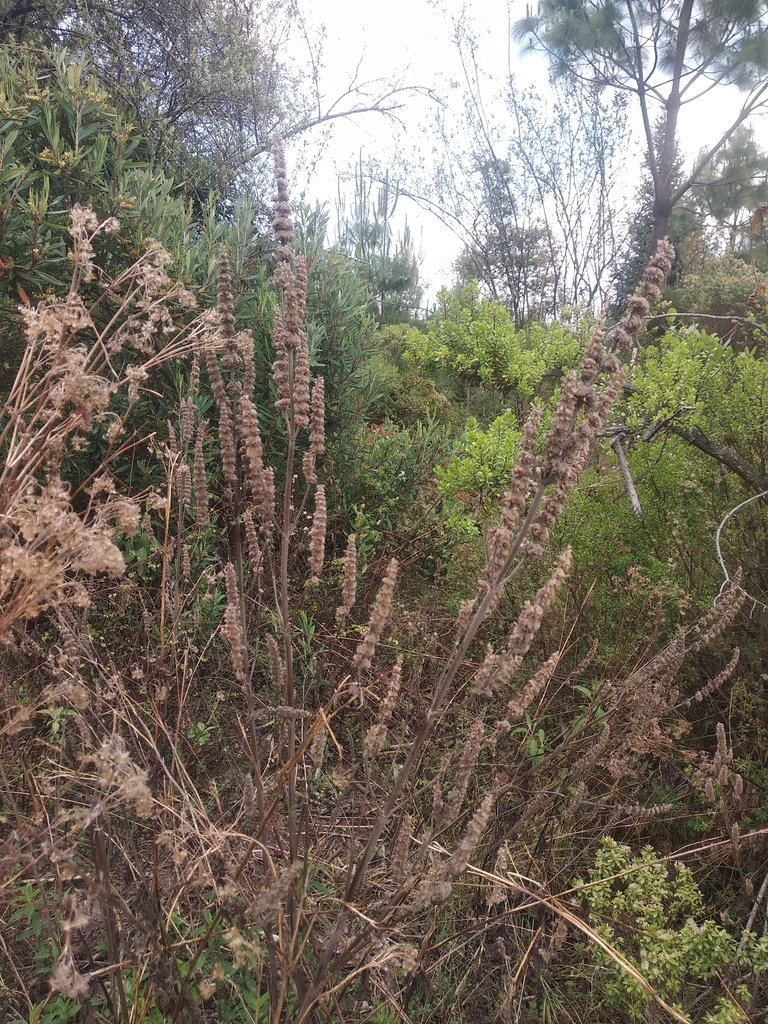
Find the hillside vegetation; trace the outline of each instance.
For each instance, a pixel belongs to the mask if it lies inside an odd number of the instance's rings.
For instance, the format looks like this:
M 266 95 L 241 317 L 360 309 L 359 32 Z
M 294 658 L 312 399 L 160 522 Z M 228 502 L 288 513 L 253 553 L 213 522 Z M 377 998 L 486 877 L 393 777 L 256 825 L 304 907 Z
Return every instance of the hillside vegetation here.
M 325 210 L 291 205 L 282 139 L 272 138 L 275 199 L 239 191 L 182 138 L 170 153 L 129 108 L 83 58 L 8 40 L 0 55 L 0 1023 L 318 1022 L 443 1024 L 666 1021 L 719 1024 L 764 1021 L 768 1002 L 768 764 L 765 757 L 768 587 L 766 314 L 758 226 L 752 255 L 707 250 L 704 218 L 678 246 L 659 240 L 624 310 L 607 323 L 585 304 L 527 320 L 475 280 L 443 290 L 428 317 L 418 316 L 417 266 L 409 239 L 396 241 L 361 201 L 356 229 L 332 245 Z M 195 156 L 194 188 L 173 176 Z

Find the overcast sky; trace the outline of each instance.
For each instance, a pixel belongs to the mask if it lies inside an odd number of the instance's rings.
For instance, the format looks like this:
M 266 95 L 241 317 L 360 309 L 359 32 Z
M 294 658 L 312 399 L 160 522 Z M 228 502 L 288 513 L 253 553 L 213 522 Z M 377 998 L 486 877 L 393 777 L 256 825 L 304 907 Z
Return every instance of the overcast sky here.
M 335 203 L 339 177 L 349 176 L 359 156 L 378 159 L 384 167 L 404 157 L 413 164 L 432 160 L 431 129 L 440 103 L 456 103 L 463 74 L 454 38 L 454 22 L 461 17 L 465 5 L 457 0 L 388 0 L 383 4 L 342 0 L 300 0 L 300 8 L 310 39 L 324 27 L 321 86 L 327 105 L 356 83 L 399 82 L 419 90 L 400 94 L 396 121 L 373 113 L 334 123 L 331 132 L 315 132 L 303 141 L 304 154 L 314 154 L 323 141 L 322 155 L 310 174 L 297 172 L 296 184 L 309 200 L 330 203 L 332 226 L 336 221 Z M 546 78 L 546 66 L 536 58 L 517 61 L 514 44 L 508 44 L 510 21 L 525 14 L 525 4 L 516 0 L 481 0 L 469 16 L 481 46 L 483 72 L 489 76 L 489 94 L 506 80 L 510 54 L 529 78 L 537 64 Z M 460 239 L 435 218 L 404 199 L 398 205 L 398 220 L 402 224 L 406 216 L 415 241 L 425 257 L 420 274 L 431 298 L 441 286 L 451 284 L 453 264 L 461 249 Z
M 420 87 L 425 93 L 403 93 L 398 124 L 375 113 L 335 122 L 330 132 L 314 132 L 304 139 L 304 153 L 321 154 L 310 173 L 296 172 L 296 185 L 309 200 L 329 203 L 334 224 L 338 177 L 349 174 L 359 156 L 378 159 L 382 165 L 394 164 L 401 155 L 413 163 L 430 164 L 434 143 L 430 133 L 438 103 L 457 107 L 462 95 L 463 73 L 455 36 L 456 22 L 465 18 L 478 42 L 478 63 L 485 78 L 483 90 L 489 105 L 512 73 L 519 86 L 535 85 L 541 92 L 547 89 L 547 63 L 537 55 L 520 56 L 515 42 L 510 39 L 510 25 L 526 14 L 526 0 L 480 0 L 466 5 L 462 0 L 390 0 L 375 4 L 367 0 L 297 0 L 309 39 L 325 28 L 320 83 L 327 105 L 354 84 L 378 80 Z M 397 213 L 407 217 L 413 234 L 424 255 L 421 275 L 431 301 L 440 286 L 452 283 L 452 266 L 461 248 L 460 240 L 431 215 L 402 200 Z M 681 123 L 681 145 L 692 158 L 700 146 L 714 140 L 738 107 L 738 97 L 712 95 L 702 103 L 689 108 Z M 627 165 L 637 167 L 638 161 L 628 156 Z

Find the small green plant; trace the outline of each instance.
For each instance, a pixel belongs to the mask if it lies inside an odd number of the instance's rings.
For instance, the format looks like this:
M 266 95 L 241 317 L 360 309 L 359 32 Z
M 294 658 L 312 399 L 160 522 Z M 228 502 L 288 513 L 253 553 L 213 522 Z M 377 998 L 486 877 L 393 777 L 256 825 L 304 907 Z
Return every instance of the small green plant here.
M 462 511 L 454 518 L 454 525 L 458 526 L 461 519 L 465 520 L 464 529 L 471 534 L 479 532 L 479 525 L 485 521 L 507 487 L 519 448 L 522 432 L 516 416 L 509 410 L 494 420 L 485 431 L 472 416 L 467 420 L 462 437 L 455 445 L 453 456 L 446 465 L 436 467 L 439 492 L 451 503 Z
M 66 1024 L 70 1021 L 76 1020 L 80 1014 L 81 1008 L 79 1003 L 68 1000 L 57 994 L 51 993 L 46 999 L 31 1006 L 27 1018 L 16 1018 L 10 1024 Z
M 187 733 L 187 737 L 199 746 L 204 746 L 210 741 L 216 730 L 216 726 L 209 723 L 199 721 L 190 727 Z
M 43 920 L 40 913 L 41 903 L 39 889 L 29 881 L 20 891 L 14 894 L 11 899 L 12 910 L 9 921 L 12 925 L 23 921 L 26 925 L 20 934 L 21 939 L 40 938 L 43 928 Z
M 575 881 L 577 897 L 588 901 L 596 933 L 629 959 L 663 999 L 688 1015 L 696 1005 L 696 1019 L 705 1024 L 720 1024 L 725 1021 L 746 1022 L 748 1018 L 729 994 L 727 980 L 734 970 L 758 974 L 768 968 L 768 939 L 747 930 L 740 938 L 708 916 L 703 897 L 690 869 L 680 861 L 669 862 L 648 845 L 635 855 L 629 847 L 609 837 L 603 839 L 588 878 Z M 638 1021 L 647 1019 L 648 993 L 631 974 L 621 969 L 614 958 L 595 945 L 590 954 L 601 975 L 600 995 L 605 1005 Z
M 39 713 L 48 719 L 48 732 L 49 738 L 52 743 L 64 743 L 65 724 L 72 718 L 75 713 L 73 709 L 60 706 L 41 709 Z

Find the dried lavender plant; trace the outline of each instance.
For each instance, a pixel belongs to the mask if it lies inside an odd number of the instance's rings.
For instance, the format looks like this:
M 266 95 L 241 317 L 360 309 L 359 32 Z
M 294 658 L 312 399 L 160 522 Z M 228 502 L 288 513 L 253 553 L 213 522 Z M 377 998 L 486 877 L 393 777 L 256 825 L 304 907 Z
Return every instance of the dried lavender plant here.
M 624 374 L 615 355 L 604 349 L 602 330 L 594 329 L 580 371 L 567 376 L 541 454 L 537 454 L 541 411 L 534 412 L 526 428 L 518 462 L 502 506 L 500 523 L 489 536 L 488 558 L 474 597 L 463 605 L 455 646 L 436 678 L 428 705 L 398 767 L 379 797 L 379 806 L 365 832 L 356 834 L 353 858 L 341 893 L 342 905 L 316 964 L 305 963 L 308 973 L 299 984 L 304 993 L 296 1019 L 309 1019 L 327 981 L 365 958 L 383 928 L 445 900 L 465 866 L 492 811 L 496 796 L 490 793 L 475 811 L 447 863 L 425 871 L 424 852 L 434 831 L 415 847 L 409 863 L 397 868 L 406 890 L 398 891 L 399 910 L 393 913 L 390 903 L 368 906 L 365 923 L 354 925 L 347 908 L 366 893 L 376 851 L 417 785 L 417 767 L 434 733 L 466 683 L 464 666 L 469 648 L 509 582 L 526 559 L 539 558 L 555 522 L 586 461 L 589 449 L 622 386 Z M 569 571 L 570 553 L 566 551 L 534 600 L 523 607 L 506 645 L 499 651 L 491 650 L 476 677 L 471 697 L 486 704 L 476 715 L 457 763 L 453 785 L 445 796 L 439 795 L 436 827 L 451 828 L 459 816 L 482 750 L 495 748 L 511 727 L 509 721 L 492 726 L 486 724 L 487 702 L 510 684 L 532 644 L 546 610 Z M 299 358 L 302 343 L 294 312 L 300 271 L 291 272 L 284 173 L 279 169 L 279 209 L 276 213 L 280 262 L 275 280 L 283 296 L 284 312 L 276 320 L 276 378 L 279 410 L 288 418 L 289 437 L 294 437 L 306 421 L 306 368 Z M 353 696 L 362 701 L 364 680 L 372 665 L 392 604 L 397 567 L 392 561 L 372 609 L 368 627 L 351 660 L 349 683 Z M 556 651 L 507 702 L 508 719 L 517 720 L 552 680 L 561 654 Z M 354 549 L 350 540 L 346 555 L 344 596 L 336 614 L 341 628 L 353 604 Z M 385 731 L 384 721 L 376 721 L 368 728 L 361 750 L 368 761 L 381 756 Z M 309 485 L 316 479 L 313 459 L 304 458 L 304 476 Z M 294 755 L 289 744 L 286 777 L 290 782 Z M 289 835 L 294 833 L 290 817 L 293 795 L 288 787 Z M 287 606 L 281 606 L 283 624 L 288 621 Z M 287 670 L 291 645 L 284 645 Z
M 0 473 L 0 629 L 4 658 L 40 657 L 36 674 L 53 680 L 35 696 L 35 688 L 6 690 L 0 715 L 0 784 L 21 832 L 2 836 L 3 863 L 10 858 L 34 881 L 46 914 L 47 937 L 60 950 L 50 989 L 76 1001 L 93 997 L 94 963 L 82 966 L 85 927 L 101 932 L 109 979 L 102 987 L 112 1019 L 128 1020 L 134 1010 L 122 974 L 126 962 L 164 965 L 172 992 L 187 1005 L 195 1005 L 156 929 L 140 914 L 120 879 L 128 876 L 150 885 L 153 854 L 144 865 L 123 847 L 125 823 L 153 822 L 189 809 L 183 828 L 180 815 L 174 844 L 179 866 L 183 863 L 181 833 L 216 832 L 188 779 L 180 773 L 176 752 L 164 783 L 157 778 L 157 741 L 166 724 L 158 706 L 151 715 L 129 695 L 146 673 L 138 664 L 130 681 L 95 647 L 84 617 L 94 589 L 85 582 L 96 575 L 112 581 L 111 598 L 129 593 L 131 582 L 116 582 L 125 570 L 117 532 L 132 537 L 141 528 L 154 540 L 148 509 L 164 513 L 162 609 L 173 598 L 166 569 L 175 552 L 179 579 L 190 575 L 189 546 L 167 532 L 174 494 L 181 527 L 191 500 L 192 475 L 188 460 L 194 436 L 194 411 L 186 399 L 179 406 L 179 426 L 169 425 L 167 446 L 153 446 L 168 470 L 166 491 L 123 495 L 108 463 L 133 447 L 120 441 L 127 409 L 135 405 L 154 369 L 175 358 L 194 354 L 193 371 L 212 325 L 205 316 L 177 330 L 169 305 L 177 298 L 188 307 L 191 295 L 166 277 L 167 254 L 153 242 L 138 262 L 113 279 L 94 265 L 92 243 L 97 233 L 117 230 L 116 220 L 98 224 L 92 212 L 76 208 L 72 213 L 73 276 L 64 300 L 48 299 L 24 311 L 28 343 L 0 420 L 3 461 Z M 62 482 L 75 474 L 69 456 L 86 448 L 89 433 L 106 442 L 106 457 L 79 486 Z M 22 626 L 42 612 L 62 642 L 44 651 Z M 19 771 L 44 801 L 35 809 L 15 792 Z M 78 289 L 85 281 L 98 281 L 98 297 L 87 307 Z M 200 505 L 206 479 L 199 459 L 194 483 Z M 35 722 L 45 715 L 51 722 L 48 738 L 36 736 Z M 85 900 L 83 912 L 75 911 L 71 879 Z M 119 391 L 126 393 L 121 416 L 111 406 Z M 54 909 L 61 897 L 59 944 Z M 159 634 L 161 654 L 166 634 L 161 619 Z M 162 740 L 175 751 L 173 731 Z M 3 873 L 2 890 L 15 882 Z M 45 879 L 37 867 L 47 864 Z
M 136 528 L 135 502 L 118 494 L 103 468 L 91 475 L 105 481 L 106 501 L 91 501 L 86 517 L 73 511 L 71 487 L 60 477 L 65 448 L 95 429 L 103 429 L 111 457 L 115 456 L 124 422 L 109 406 L 118 390 L 126 391 L 130 405 L 137 401 L 140 385 L 158 365 L 197 350 L 206 329 L 203 322 L 194 323 L 156 353 L 153 340 L 171 321 L 167 306 L 177 292 L 165 274 L 168 255 L 153 244 L 142 258 L 112 281 L 101 274 L 102 288 L 117 305 L 105 326 L 100 328 L 78 294 L 79 284 L 93 277 L 92 242 L 99 232 L 115 232 L 118 223 L 112 219 L 99 224 L 92 212 L 78 207 L 72 211 L 73 273 L 68 295 L 63 299 L 45 299 L 35 307 L 22 307 L 28 339 L 21 363 L 0 418 L 0 446 L 5 454 L 0 475 L 0 639 L 14 626 L 67 602 L 84 607 L 90 602 L 81 577 L 103 573 L 117 577 L 123 572 L 123 558 L 113 539 L 115 527 Z M 138 352 L 140 362 L 123 361 L 122 370 L 117 355 L 129 356 Z
M 378 593 L 370 617 L 368 628 L 364 637 L 358 646 L 352 659 L 352 667 L 362 674 L 370 669 L 373 656 L 390 612 L 398 570 L 398 561 L 393 558 L 390 562 Z
M 157 1005 L 168 1020 L 197 1019 L 200 1001 L 215 998 L 219 978 L 201 972 L 203 952 L 223 940 L 234 967 L 265 983 L 255 1000 L 272 1023 L 313 1021 L 333 1017 L 339 992 L 368 970 L 397 1007 L 394 960 L 418 971 L 417 935 L 428 949 L 436 910 L 449 900 L 480 844 L 497 867 L 507 862 L 525 823 L 548 821 L 558 800 L 564 817 L 612 815 L 638 822 L 665 812 L 664 806 L 589 792 L 586 781 L 668 738 L 670 716 L 680 705 L 673 681 L 685 657 L 713 641 L 738 612 L 738 599 L 726 592 L 713 616 L 594 700 L 579 721 L 562 723 L 559 743 L 531 754 L 536 709 L 556 686 L 565 648 L 532 659 L 540 627 L 570 571 L 568 548 L 502 636 L 477 653 L 510 580 L 547 550 L 550 534 L 624 379 L 618 359 L 595 328 L 579 371 L 566 377 L 543 444 L 540 408 L 530 416 L 475 591 L 461 606 L 454 642 L 445 652 L 436 638 L 427 666 L 395 646 L 397 559 L 391 559 L 372 607 L 345 630 L 357 596 L 356 537 L 347 540 L 340 602 L 323 638 L 330 653 L 323 667 L 334 684 L 321 703 L 314 688 L 319 645 L 308 608 L 325 581 L 328 516 L 323 475 L 325 401 L 323 378 L 313 378 L 305 321 L 309 270 L 295 251 L 284 158 L 279 140 L 274 145 L 277 185 L 273 225 L 277 249 L 273 376 L 284 456 L 273 466 L 253 392 L 256 374 L 250 337 L 234 330 L 233 285 L 225 252 L 221 256 L 218 309 L 172 350 L 183 354 L 201 343 L 218 417 L 223 503 L 205 469 L 206 430 L 192 400 L 201 384 L 199 355 L 165 447 L 168 491 L 151 499 L 164 518 L 159 655 L 131 678 L 107 667 L 82 632 L 63 626 L 57 681 L 32 709 L 13 702 L 1 722 L 0 741 L 16 756 L 33 715 L 54 699 L 71 712 L 80 736 L 77 763 L 56 764 L 40 776 L 42 797 L 72 808 L 55 820 L 25 818 L 8 784 L 5 794 L 24 824 L 14 852 L 32 878 L 42 855 L 61 881 L 79 877 L 102 916 L 113 1017 L 127 1020 L 139 1014 L 139 987 L 122 984 L 126 962 L 150 978 Z M 68 573 L 119 572 L 122 564 L 110 533 L 118 514 L 123 528 L 139 523 L 139 509 L 107 490 L 104 518 L 93 501 L 86 522 L 74 515 L 55 469 L 62 450 L 46 443 L 68 416 L 69 433 L 99 422 L 116 385 L 137 389 L 151 360 L 116 381 L 108 376 L 109 364 L 71 346 L 65 359 L 45 334 L 55 370 L 46 386 L 56 418 L 36 424 L 31 377 L 15 394 L 19 412 L 5 428 L 12 460 L 9 479 L 23 484 L 5 510 L 10 540 L 0 551 L 0 594 L 18 600 L 5 627 L 78 594 Z M 184 638 L 180 616 L 206 575 L 196 569 L 195 544 L 218 513 L 226 524 L 220 572 L 227 600 L 218 632 L 229 644 L 236 693 L 228 705 L 237 724 L 242 792 L 229 800 L 224 781 L 211 772 L 202 793 L 184 751 L 185 705 L 202 679 L 205 654 Z M 51 985 L 75 999 L 86 999 L 96 974 L 72 936 L 81 926 L 69 915 Z M 669 259 L 662 250 L 613 345 L 635 337 Z M 744 784 L 731 773 L 732 754 L 720 729 L 707 791 L 729 784 L 729 807 L 740 799 Z M 92 274 L 93 220 L 83 215 L 77 223 L 78 280 Z M 168 935 L 169 921 L 205 905 L 188 942 Z M 74 290 L 67 299 L 69 335 L 92 330 Z M 155 251 L 140 287 L 158 287 L 165 259 Z M 22 574 L 44 575 L 40 553 L 56 563 L 39 594 Z M 110 865 L 112 859 L 146 895 L 143 905 Z M 140 840 L 123 841 L 123 820 L 143 822 Z M 735 659 L 701 692 L 703 697 L 727 680 Z M 732 814 L 727 823 L 735 851 L 743 842 Z M 163 319 L 148 292 L 137 292 L 152 316 Z M 225 723 L 218 693 L 209 723 Z M 500 822 L 506 861 L 492 835 Z M 321 783 L 334 791 L 324 804 L 317 799 Z M 182 973 L 177 964 L 186 943 L 190 951 Z M 84 663 L 98 682 L 82 684 Z M 311 531 L 305 530 L 307 507 L 314 508 Z M 136 694 L 140 682 L 154 712 Z M 131 329 L 147 341 L 137 318 Z

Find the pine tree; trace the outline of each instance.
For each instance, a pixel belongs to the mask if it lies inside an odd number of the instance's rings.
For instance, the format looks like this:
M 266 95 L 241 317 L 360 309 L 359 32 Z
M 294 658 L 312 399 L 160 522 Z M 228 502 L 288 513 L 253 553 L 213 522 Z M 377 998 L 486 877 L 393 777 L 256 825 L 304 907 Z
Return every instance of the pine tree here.
M 635 95 L 641 110 L 648 166 L 653 186 L 653 243 L 666 235 L 675 205 L 688 192 L 742 124 L 768 100 L 768 43 L 767 6 L 764 0 L 632 0 L 621 4 L 606 0 L 541 0 L 537 15 L 531 13 L 515 25 L 514 36 L 548 55 L 554 76 Z M 722 84 L 736 85 L 745 96 L 741 107 L 719 139 L 700 153 L 690 173 L 676 178 L 676 152 L 679 118 L 683 107 L 707 96 L 712 88 Z M 654 110 L 658 110 L 660 129 L 655 128 Z
M 738 130 L 705 171 L 694 192 L 696 207 L 717 235 L 717 240 L 728 251 L 749 260 L 755 258 L 764 269 L 766 257 L 763 217 L 768 203 L 768 153 L 756 144 L 754 130 L 743 126 Z
M 391 183 L 388 172 L 384 174 L 373 199 L 374 182 L 371 175 L 367 174 L 361 158 L 356 169 L 354 194 L 351 215 L 347 217 L 344 201 L 340 198 L 338 206 L 338 233 L 340 249 L 359 262 L 375 301 L 376 313 L 380 324 L 407 322 L 417 315 L 423 291 L 419 286 L 419 257 L 406 219 L 401 233 L 394 235 L 393 220 L 400 195 L 397 185 Z

